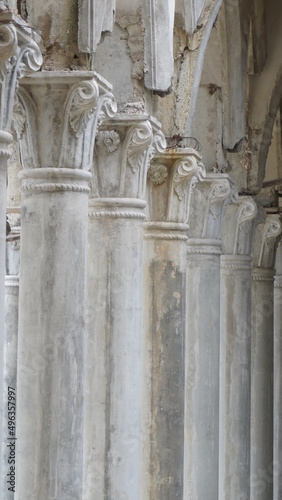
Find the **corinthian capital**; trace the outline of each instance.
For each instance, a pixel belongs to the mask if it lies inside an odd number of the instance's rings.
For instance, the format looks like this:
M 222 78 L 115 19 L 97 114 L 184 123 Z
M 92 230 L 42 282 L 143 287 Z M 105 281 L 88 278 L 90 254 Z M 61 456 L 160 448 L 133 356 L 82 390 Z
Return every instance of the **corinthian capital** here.
M 149 170 L 148 171 L 147 196 L 149 211 L 149 218 L 151 221 L 164 222 L 188 223 L 191 199 L 193 189 L 198 181 L 204 179 L 205 175 L 205 168 L 201 161 L 201 157 L 197 151 L 191 148 L 184 148 L 182 149 L 170 149 L 161 154 L 155 155 L 151 161 Z
M 255 222 L 256 217 L 258 212 L 256 203 L 251 197 L 241 196 L 233 203 L 227 207 L 223 223 L 223 253 L 231 255 L 250 255 L 252 251 Z
M 216 240 L 220 241 L 221 237 L 222 223 L 223 215 L 226 207 L 231 198 L 235 196 L 234 186 L 232 181 L 227 174 L 207 174 L 205 179 L 196 186 L 191 206 L 190 229 L 189 234 L 192 239 L 201 240 Z
M 14 126 L 20 145 L 22 164 L 23 168 L 49 167 L 74 168 L 88 170 L 92 167 L 95 138 L 98 125 L 106 118 L 113 117 L 116 111 L 116 104 L 111 91 L 112 87 L 104 79 L 94 72 L 73 72 L 61 71 L 47 72 L 43 72 L 22 79 L 14 109 Z
M 277 238 L 281 232 L 281 224 L 279 215 L 267 215 L 264 221 L 256 226 L 254 238 L 253 262 L 253 266 L 259 268 L 270 268 L 270 269 L 274 267 L 274 255 L 275 245 Z
M 29 72 L 39 71 L 42 61 L 42 56 L 38 46 L 35 41 L 35 34 L 21 18 L 5 8 L 4 2 L 1 2 L 2 6 L 0 10 L 0 85 L 1 89 L 0 114 L 0 129 L 9 131 L 11 126 L 12 114 L 15 92 L 20 78 Z
M 93 188 L 92 190 L 93 198 L 128 198 L 145 199 L 146 178 L 150 159 L 154 153 L 162 151 L 166 145 L 164 137 L 160 129 L 160 124 L 154 119 L 148 115 L 133 115 L 121 114 L 108 121 L 99 128 L 99 132 L 97 136 L 93 172 Z

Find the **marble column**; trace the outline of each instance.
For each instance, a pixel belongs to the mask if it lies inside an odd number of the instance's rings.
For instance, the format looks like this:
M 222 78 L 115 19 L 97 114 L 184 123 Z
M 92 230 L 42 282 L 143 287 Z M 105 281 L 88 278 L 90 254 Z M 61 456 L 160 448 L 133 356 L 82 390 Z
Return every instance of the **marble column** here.
M 10 467 L 7 461 L 7 446 L 9 434 L 7 429 L 8 407 L 8 388 L 6 376 L 8 369 L 6 355 L 7 346 L 5 342 L 5 269 L 6 223 L 6 193 L 7 171 L 7 161 L 10 155 L 9 146 L 13 139 L 11 132 L 12 109 L 14 104 L 16 87 L 20 78 L 24 72 L 37 71 L 42 63 L 41 53 L 33 38 L 34 33 L 20 17 L 14 14 L 2 5 L 0 15 L 0 68 L 1 72 L 0 85 L 0 340 L 0 395 L 0 437 L 1 449 L 0 472 L 0 498 L 10 498 L 13 493 L 8 491 L 7 477 Z
M 257 224 L 254 240 L 252 281 L 252 343 L 251 366 L 251 486 L 251 500 L 267 500 L 273 497 L 273 373 L 273 315 L 274 311 L 273 300 L 274 253 L 276 240 L 282 230 L 278 215 L 268 215 L 263 223 Z
M 89 235 L 88 260 L 86 365 L 84 467 L 84 498 L 133 499 L 143 498 L 141 492 L 141 468 L 142 436 L 141 419 L 142 379 L 142 301 L 143 279 L 143 221 L 145 217 L 145 191 L 148 163 L 154 148 L 164 149 L 165 142 L 158 123 L 147 115 L 123 115 L 117 116 L 99 131 L 93 169 L 92 194 L 89 206 Z
M 92 72 L 63 72 L 44 72 L 22 80 L 19 92 L 18 120 L 22 116 L 22 127 L 19 134 L 21 156 L 23 169 L 20 174 L 22 185 L 22 213 L 19 312 L 18 371 L 17 382 L 17 439 L 16 500 L 60 499 L 66 500 L 82 498 L 83 470 L 83 425 L 84 403 L 85 347 L 86 262 L 89 182 L 98 119 L 102 121 L 104 113 L 114 115 L 115 108 L 109 85 Z
M 251 371 L 251 256 L 253 233 L 253 223 L 258 209 L 252 198 L 242 197 L 237 202 L 228 206 L 224 217 L 222 237 L 223 245 L 223 254 L 221 258 L 221 292 L 220 315 L 220 402 L 219 455 L 219 500 L 249 500 L 250 496 L 250 405 Z
M 274 415 L 273 466 L 273 500 L 279 500 L 282 496 L 282 246 L 280 241 L 276 252 L 275 269 L 276 273 L 274 279 Z
M 168 150 L 161 155 L 155 156 L 150 165 L 148 173 L 147 193 L 148 205 L 148 221 L 145 226 L 144 291 L 144 353 L 143 418 L 144 438 L 147 437 L 143 453 L 143 480 L 144 486 L 142 498 L 158 499 L 183 498 L 185 434 L 185 327 L 186 301 L 186 248 L 189 214 L 192 191 L 198 179 L 203 179 L 205 172 L 200 156 L 195 150 L 187 148 Z
M 187 291 L 186 362 L 185 405 L 185 456 L 184 469 L 185 473 L 184 494 L 184 499 L 200 500 L 204 498 L 218 499 L 219 418 L 219 367 L 220 339 L 220 263 L 222 219 L 226 205 L 235 194 L 233 183 L 226 174 L 208 174 L 203 182 L 198 184 L 195 189 L 191 210 L 189 237 L 187 244 Z

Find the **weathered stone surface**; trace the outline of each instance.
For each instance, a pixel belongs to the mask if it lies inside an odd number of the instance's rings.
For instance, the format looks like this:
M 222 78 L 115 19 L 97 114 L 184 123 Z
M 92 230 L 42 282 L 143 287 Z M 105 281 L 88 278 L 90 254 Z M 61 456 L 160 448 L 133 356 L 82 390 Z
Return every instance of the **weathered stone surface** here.
M 220 397 L 219 462 L 219 499 L 232 500 L 236 498 L 247 500 L 250 496 L 250 424 L 251 386 L 251 258 L 253 227 L 257 209 L 252 199 L 243 197 L 227 208 L 223 223 L 223 249 L 224 255 L 221 256 L 221 291 L 220 314 Z
M 125 114 L 117 116 L 100 129 L 96 143 L 96 153 L 92 170 L 93 174 L 92 191 L 89 209 L 88 288 L 85 393 L 84 499 L 91 498 L 94 494 L 101 498 L 142 498 L 141 471 L 143 445 L 141 405 L 143 372 L 142 339 L 143 234 L 146 180 L 149 160 L 155 150 L 162 151 L 166 144 L 157 121 L 146 115 Z

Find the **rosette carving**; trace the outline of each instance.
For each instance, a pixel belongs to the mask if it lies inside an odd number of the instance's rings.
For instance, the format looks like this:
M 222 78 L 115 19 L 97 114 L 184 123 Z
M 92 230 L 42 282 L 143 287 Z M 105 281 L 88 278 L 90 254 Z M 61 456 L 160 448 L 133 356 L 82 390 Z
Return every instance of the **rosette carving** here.
M 107 131 L 102 131 L 98 133 L 96 141 L 98 147 L 102 149 L 106 154 L 109 154 L 114 152 L 117 150 L 120 143 L 120 137 L 118 133 L 114 130 L 105 130 Z
M 148 170 L 148 177 L 150 180 L 154 185 L 160 185 L 165 182 L 168 176 L 168 168 L 162 163 L 158 161 L 152 162 Z

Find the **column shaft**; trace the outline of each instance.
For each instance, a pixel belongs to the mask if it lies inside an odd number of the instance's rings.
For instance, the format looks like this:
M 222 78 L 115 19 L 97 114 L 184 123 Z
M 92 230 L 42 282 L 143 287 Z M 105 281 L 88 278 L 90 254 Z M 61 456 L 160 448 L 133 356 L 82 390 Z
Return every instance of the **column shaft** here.
M 187 272 L 187 328 L 186 347 L 185 422 L 186 446 L 184 467 L 185 473 L 185 499 L 200 500 L 204 498 L 218 499 L 218 492 L 219 400 L 219 363 L 220 341 L 220 320 L 219 316 L 220 304 L 220 241 L 217 246 L 204 246 L 204 240 L 195 248 L 189 245 L 190 241 L 188 239 Z
M 274 448 L 273 471 L 273 500 L 280 500 L 282 497 L 282 275 L 275 276 L 274 289 Z
M 222 255 L 221 260 L 221 333 L 220 360 L 221 373 L 220 400 L 220 442 L 219 485 L 219 499 L 224 500 L 249 500 L 250 496 L 250 392 L 251 333 L 251 258 L 245 255 Z
M 161 223 L 161 228 L 156 230 L 157 223 L 153 223 L 153 228 L 146 231 L 145 254 L 146 293 L 145 328 L 144 335 L 147 364 L 152 378 L 148 381 L 151 413 L 149 425 L 150 431 L 150 486 L 147 498 L 158 500 L 177 498 L 183 498 L 184 424 L 185 372 L 185 325 L 186 281 L 186 235 L 177 229 L 177 224 L 173 224 L 175 230 L 170 230 L 172 225 L 168 223 Z
M 83 412 L 85 325 L 85 298 L 88 184 L 91 175 L 87 172 L 71 169 L 50 168 L 23 171 L 21 175 L 23 195 L 22 204 L 21 273 L 19 328 L 17 397 L 17 433 L 18 455 L 16 489 L 16 499 L 21 500 L 32 500 L 57 498 L 62 500 L 79 499 L 82 495 Z
M 273 270 L 269 269 L 254 269 L 253 273 L 252 288 L 252 346 L 251 369 L 251 500 L 267 500 L 273 498 L 273 476 L 272 472 L 273 458 Z
M 88 295 L 86 369 L 85 445 L 84 498 L 133 499 L 140 499 L 141 445 L 141 407 L 142 373 L 141 342 L 142 308 L 143 245 L 142 210 L 146 203 L 141 200 L 130 200 L 128 206 L 120 198 L 118 210 L 115 205 L 94 207 L 90 211 L 89 236 Z

